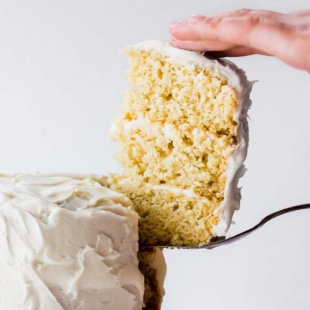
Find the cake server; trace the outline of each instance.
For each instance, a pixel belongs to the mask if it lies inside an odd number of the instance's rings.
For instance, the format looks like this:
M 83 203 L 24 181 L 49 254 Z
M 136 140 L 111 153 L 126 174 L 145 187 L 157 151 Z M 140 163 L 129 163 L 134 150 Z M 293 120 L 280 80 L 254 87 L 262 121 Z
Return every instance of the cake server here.
M 239 240 L 247 236 L 271 220 L 279 216 L 283 215 L 287 213 L 293 212 L 306 209 L 310 209 L 310 204 L 302 204 L 304 205 L 299 205 L 283 209 L 270 214 L 262 219 L 260 222 L 251 228 L 240 233 L 234 236 L 228 238 L 224 237 L 213 237 L 209 243 L 198 246 L 176 246 L 162 245 L 156 246 L 158 245 L 151 246 L 154 247 L 164 248 L 191 249 L 212 249 L 220 246 L 229 244 Z M 142 244 L 141 248 L 150 247 L 148 246 L 143 246 Z

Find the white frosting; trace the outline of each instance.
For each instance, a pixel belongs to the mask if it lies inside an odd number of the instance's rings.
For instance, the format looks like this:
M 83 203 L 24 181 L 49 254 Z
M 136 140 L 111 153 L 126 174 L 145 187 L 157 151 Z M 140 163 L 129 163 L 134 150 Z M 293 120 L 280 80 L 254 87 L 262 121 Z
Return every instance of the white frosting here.
M 0 175 L 0 291 L 0 309 L 43 310 L 86 309 L 97 310 L 108 309 L 115 310 L 132 309 L 136 310 L 141 309 L 144 288 L 143 277 L 139 271 L 137 258 L 138 242 L 138 214 L 129 207 L 130 201 L 122 195 L 103 186 L 105 179 L 96 177 L 23 175 L 7 176 Z
M 244 77 L 240 79 L 240 69 L 238 68 L 232 63 L 226 60 L 219 60 L 211 59 L 206 57 L 201 53 L 180 49 L 174 47 L 168 42 L 153 40 L 148 40 L 126 48 L 125 47 L 125 51 L 133 49 L 138 51 L 143 50 L 147 51 L 150 50 L 154 50 L 165 55 L 169 57 L 174 61 L 180 61 L 184 65 L 189 65 L 187 66 L 196 65 L 206 68 L 213 69 L 215 73 L 228 79 L 228 84 L 233 88 L 239 93 L 243 93 L 245 85 L 242 80 Z
M 246 157 L 248 141 L 247 112 L 251 102 L 249 98 L 249 94 L 253 83 L 248 81 L 243 71 L 227 60 L 220 60 L 210 59 L 206 57 L 201 53 L 194 52 L 175 48 L 168 42 L 156 41 L 146 41 L 127 48 L 129 50 L 133 49 L 138 51 L 141 50 L 153 50 L 163 54 L 171 58 L 171 60 L 180 62 L 185 66 L 197 66 L 208 69 L 212 69 L 214 73 L 227 79 L 228 85 L 234 89 L 237 95 L 238 101 L 238 105 L 235 112 L 234 119 L 237 123 L 236 133 L 238 141 L 237 148 L 228 159 L 228 164 L 226 172 L 226 183 L 224 193 L 224 199 L 220 205 L 215 211 L 215 215 L 219 216 L 219 223 L 211 229 L 214 236 L 221 236 L 225 235 L 230 225 L 234 211 L 239 209 L 240 205 L 240 189 L 237 187 L 239 179 L 244 171 L 243 163 Z M 165 128 L 168 135 L 172 128 Z

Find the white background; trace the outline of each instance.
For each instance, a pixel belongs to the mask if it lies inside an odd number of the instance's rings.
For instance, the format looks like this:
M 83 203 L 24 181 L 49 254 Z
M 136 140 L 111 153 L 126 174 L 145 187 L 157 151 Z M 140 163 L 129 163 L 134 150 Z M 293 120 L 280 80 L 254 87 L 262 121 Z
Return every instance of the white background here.
M 273 1 L 234 1 L 228 0 L 206 1 L 162 0 L 152 1 L 138 0 L 126 1 L 82 0 L 17 1 L 1 0 L 0 8 L 0 172 L 6 173 L 21 172 L 66 172 L 103 174 L 121 170 L 114 158 L 117 146 L 107 138 L 107 133 L 113 116 L 120 111 L 121 93 L 127 86 L 125 72 L 127 61 L 118 50 L 126 45 L 149 39 L 169 40 L 168 28 L 171 21 L 188 17 L 191 13 L 211 14 L 244 7 L 270 9 L 285 12 L 309 7 L 309 0 Z M 210 251 L 206 250 L 193 251 L 165 250 L 168 269 L 163 310 L 211 309 L 216 310 L 286 310 L 290 309 L 305 310 L 310 308 L 310 209 L 279 218 L 252 235 L 234 244 Z M 308 73 L 293 69 L 272 58 L 253 56 L 233 61 L 245 70 L 250 80 L 257 80 L 252 93 L 253 104 L 250 113 L 250 146 L 246 165 L 249 171 L 242 180 L 243 190 L 241 209 L 234 218 L 236 223 L 231 229 L 232 234 L 252 226 L 264 216 L 278 209 L 310 201 L 310 104 L 309 99 L 310 77 Z

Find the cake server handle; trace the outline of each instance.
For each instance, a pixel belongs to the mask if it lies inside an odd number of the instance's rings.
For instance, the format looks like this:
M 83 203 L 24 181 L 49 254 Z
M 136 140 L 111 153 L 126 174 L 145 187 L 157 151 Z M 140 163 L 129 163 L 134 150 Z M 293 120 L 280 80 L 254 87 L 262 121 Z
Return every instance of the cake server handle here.
M 270 214 L 262 219 L 260 222 L 253 227 L 249 229 L 234 236 L 228 238 L 222 237 L 214 237 L 208 244 L 204 244 L 199 246 L 158 246 L 161 248 L 168 248 L 191 249 L 213 249 L 213 248 L 229 244 L 239 240 L 245 237 L 254 231 L 261 227 L 268 222 L 273 219 L 284 214 L 297 211 L 306 209 L 310 209 L 310 204 L 301 204 L 303 205 L 299 205 L 283 209 Z

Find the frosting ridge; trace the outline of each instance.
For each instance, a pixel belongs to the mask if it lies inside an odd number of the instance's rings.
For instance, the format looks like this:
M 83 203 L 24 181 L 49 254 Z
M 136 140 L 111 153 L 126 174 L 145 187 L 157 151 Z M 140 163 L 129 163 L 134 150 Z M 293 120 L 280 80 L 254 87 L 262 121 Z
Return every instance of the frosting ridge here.
M 139 271 L 137 255 L 138 247 L 138 215 L 132 208 L 129 199 L 103 186 L 105 179 L 93 176 L 60 176 L 20 175 L 8 176 L 0 175 L 0 244 L 2 253 L 0 257 L 0 288 L 3 297 L 0 301 L 0 308 L 11 309 L 103 309 L 123 309 L 125 303 L 129 309 L 141 309 L 143 296 L 143 277 Z

